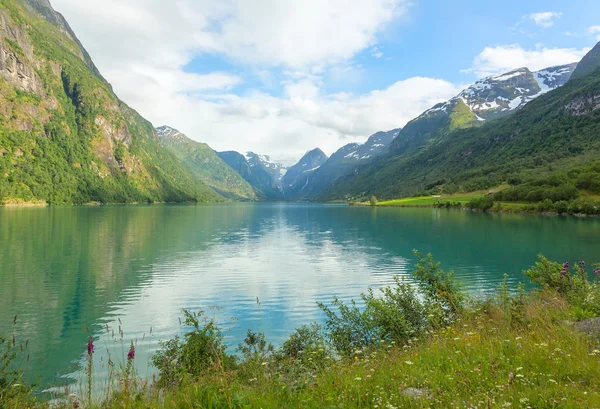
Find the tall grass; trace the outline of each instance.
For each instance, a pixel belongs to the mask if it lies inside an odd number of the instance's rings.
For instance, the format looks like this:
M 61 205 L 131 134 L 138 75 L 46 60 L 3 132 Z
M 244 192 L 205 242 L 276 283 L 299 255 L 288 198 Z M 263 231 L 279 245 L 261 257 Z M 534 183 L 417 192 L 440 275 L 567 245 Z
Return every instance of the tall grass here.
M 58 407 L 121 408 L 472 408 L 600 408 L 600 347 L 593 336 L 575 331 L 573 321 L 600 315 L 600 291 L 595 278 L 598 268 L 588 268 L 582 261 L 571 265 L 551 262 L 543 258 L 525 273 L 539 287 L 527 293 L 523 287 L 510 288 L 506 279 L 491 298 L 476 299 L 465 296 L 450 273 L 444 272 L 431 256 L 423 257 L 416 253 L 418 260 L 414 275 L 416 285 L 397 279 L 395 284 L 376 293 L 370 290 L 362 296 L 364 307 L 334 299 L 331 305 L 321 305 L 325 317 L 324 326 L 316 324 L 299 328 L 277 349 L 262 334 L 249 331 L 235 354 L 227 352 L 221 331 L 212 319 L 202 312 L 184 312 L 184 319 L 189 331 L 184 337 L 164 342 L 152 361 L 159 371 L 159 378 L 149 383 L 139 379 L 133 370 L 135 347 L 131 345 L 125 364 L 118 372 L 118 388 L 100 402 L 62 401 Z M 1 408 L 44 407 L 45 403 L 36 403 L 26 388 L 3 396 Z M 0 391 L 11 390 L 16 378 L 6 378 Z

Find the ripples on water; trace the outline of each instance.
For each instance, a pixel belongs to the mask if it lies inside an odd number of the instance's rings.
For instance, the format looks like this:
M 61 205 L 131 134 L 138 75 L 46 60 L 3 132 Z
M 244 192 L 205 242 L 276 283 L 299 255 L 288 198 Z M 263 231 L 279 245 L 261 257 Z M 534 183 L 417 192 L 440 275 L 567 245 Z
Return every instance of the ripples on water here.
M 82 359 L 87 338 L 84 329 L 88 325 L 96 338 L 99 375 L 105 374 L 108 357 L 124 360 L 131 340 L 138 342 L 136 360 L 140 374 L 148 373 L 149 356 L 158 346 L 158 341 L 184 332 L 179 323 L 182 309 L 207 310 L 222 326 L 232 350 L 243 339 L 248 328 L 265 333 L 268 340 L 278 345 L 298 326 L 323 319 L 315 302 L 329 303 L 334 295 L 345 301 L 356 298 L 370 286 L 377 288 L 392 283 L 395 275 L 409 275 L 414 264 L 413 249 L 433 253 L 445 269 L 453 269 L 466 290 L 479 295 L 489 294 L 508 272 L 514 285 L 522 278 L 520 270 L 533 263 L 539 251 L 556 260 L 591 260 L 600 244 L 599 220 L 480 214 L 434 209 L 378 209 L 315 205 L 254 204 L 224 206 L 122 206 L 91 208 L 0 209 L 0 329 L 10 333 L 13 314 L 20 314 L 16 331 L 37 350 L 30 369 L 46 384 L 82 378 L 74 365 Z M 123 339 L 118 334 L 121 326 Z

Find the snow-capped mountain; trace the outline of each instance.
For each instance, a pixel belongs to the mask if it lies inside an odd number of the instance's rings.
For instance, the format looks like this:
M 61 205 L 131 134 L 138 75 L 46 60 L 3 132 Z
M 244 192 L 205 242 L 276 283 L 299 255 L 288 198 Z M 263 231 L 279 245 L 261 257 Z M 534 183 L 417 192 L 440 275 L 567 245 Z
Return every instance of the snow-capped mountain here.
M 288 169 L 286 174 L 282 177 L 282 183 L 285 197 L 296 197 L 298 193 L 302 192 L 309 184 L 313 174 L 327 161 L 328 157 L 322 150 L 318 148 L 308 152 L 302 157 L 298 163 Z
M 302 187 L 297 182 L 292 190 L 288 188 L 286 198 L 293 200 L 304 199 L 311 199 L 315 197 L 324 189 L 334 182 L 340 177 L 352 172 L 359 166 L 371 162 L 376 158 L 387 152 L 390 144 L 400 131 L 400 129 L 396 129 L 386 132 L 379 132 L 373 135 L 363 144 L 353 143 L 345 145 L 337 151 L 329 158 L 318 167 L 312 170 L 307 178 L 303 180 Z
M 183 134 L 177 130 L 168 126 L 155 127 L 157 134 L 161 140 L 169 140 L 174 141 L 185 142 L 188 138 Z
M 530 101 L 543 94 L 564 85 L 570 78 L 578 63 L 552 67 L 533 72 L 526 68 L 521 68 L 499 75 L 488 77 L 478 81 L 460 93 L 456 98 L 460 98 L 480 119 L 491 119 L 500 117 L 522 107 Z
M 570 64 L 560 66 L 550 67 L 539 71 L 533 72 L 526 68 L 522 68 L 499 75 L 487 77 L 478 81 L 450 100 L 436 105 L 408 123 L 402 130 L 391 144 L 390 148 L 393 152 L 400 153 L 406 152 L 424 145 L 430 145 L 439 142 L 447 134 L 457 129 L 478 126 L 483 122 L 503 117 L 521 108 L 534 99 L 565 84 L 569 79 L 574 71 L 577 64 Z
M 271 200 L 283 200 L 282 178 L 286 174 L 287 170 L 282 164 L 272 161 L 270 157 L 266 155 L 260 155 L 253 152 L 248 152 L 244 155 L 233 151 L 227 152 L 219 152 L 218 155 L 234 170 L 238 173 L 265 198 Z
M 281 164 L 271 160 L 270 156 L 257 154 L 253 152 L 246 152 L 245 157 L 250 167 L 261 166 L 271 175 L 273 179 L 279 183 L 288 170 Z

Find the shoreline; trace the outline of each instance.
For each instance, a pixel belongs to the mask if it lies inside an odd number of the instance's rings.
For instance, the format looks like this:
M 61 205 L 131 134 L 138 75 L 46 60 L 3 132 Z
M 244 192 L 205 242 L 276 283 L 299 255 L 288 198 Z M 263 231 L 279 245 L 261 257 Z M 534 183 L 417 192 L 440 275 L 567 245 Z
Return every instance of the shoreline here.
M 348 205 L 351 207 L 364 207 L 387 208 L 411 208 L 450 209 L 454 209 L 473 212 L 484 213 L 512 214 L 527 215 L 556 216 L 570 216 L 578 218 L 600 218 L 600 215 L 580 213 L 573 214 L 550 212 L 533 212 L 518 210 L 520 211 L 515 211 L 504 209 L 487 209 L 489 210 L 472 209 L 462 206 L 453 206 L 445 207 L 447 206 L 424 205 L 379 205 L 373 206 L 367 203 L 357 203 Z

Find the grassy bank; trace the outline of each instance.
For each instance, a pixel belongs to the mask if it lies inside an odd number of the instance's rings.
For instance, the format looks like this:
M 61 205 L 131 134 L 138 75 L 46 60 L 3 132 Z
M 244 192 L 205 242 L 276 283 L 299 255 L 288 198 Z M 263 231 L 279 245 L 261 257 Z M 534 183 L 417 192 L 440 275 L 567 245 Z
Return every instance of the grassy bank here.
M 377 206 L 386 207 L 431 207 L 449 204 L 449 206 L 464 206 L 474 199 L 478 199 L 484 195 L 480 192 L 476 192 L 478 193 L 455 195 L 425 196 L 405 198 L 401 199 L 377 202 Z
M 64 407 L 116 408 L 486 408 L 600 408 L 600 353 L 596 337 L 578 330 L 578 322 L 600 315 L 600 290 L 597 283 L 588 279 L 595 271 L 581 262 L 571 266 L 551 262 L 543 258 L 525 273 L 538 288 L 530 292 L 501 285 L 494 296 L 486 299 L 474 299 L 464 295 L 449 273 L 444 272 L 431 258 L 423 257 L 415 268 L 413 283 L 401 281 L 377 294 L 368 291 L 363 297 L 364 309 L 335 300 L 331 305 L 322 305 L 326 324 L 300 328 L 279 348 L 271 347 L 263 335 L 249 331 L 235 356 L 226 351 L 219 328 L 202 314 L 186 313 L 185 320 L 190 330 L 187 337 L 166 342 L 153 361 L 160 370 L 160 378 L 150 385 L 137 378 L 132 369 L 135 358 L 134 347 L 118 376 L 119 388 L 114 394 L 88 404 L 84 397 L 74 397 L 62 403 Z M 0 408 L 42 407 L 46 404 L 36 402 L 26 389 L 13 387 L 17 379 L 6 379 L 0 384 Z M 87 361 L 94 362 L 92 346 Z

